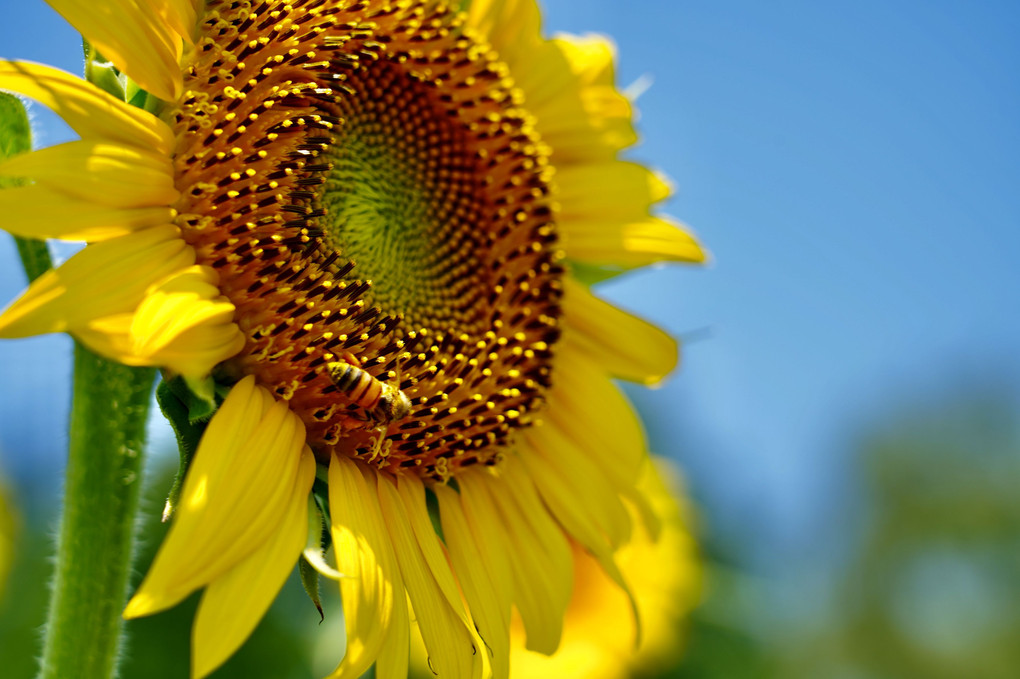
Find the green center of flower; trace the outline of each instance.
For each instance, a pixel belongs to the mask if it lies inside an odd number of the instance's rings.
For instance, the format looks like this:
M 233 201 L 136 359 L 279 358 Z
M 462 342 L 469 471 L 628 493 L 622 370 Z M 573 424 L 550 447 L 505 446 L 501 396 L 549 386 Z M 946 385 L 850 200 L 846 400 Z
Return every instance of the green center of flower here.
M 342 98 L 337 104 L 342 121 L 326 154 L 332 166 L 318 199 L 326 215 L 322 221 L 325 243 L 355 263 L 355 273 L 373 284 L 367 296 L 386 313 L 401 314 L 409 325 L 448 330 L 481 330 L 485 320 L 480 299 L 489 285 L 482 264 L 487 249 L 480 225 L 484 206 L 483 177 L 466 135 L 448 116 L 438 115 L 424 87 L 396 69 L 380 65 L 345 81 L 354 90 L 379 96 Z
M 237 306 L 237 323 L 248 339 L 244 350 L 220 370 L 227 378 L 253 374 L 303 419 L 313 451 L 325 462 L 331 454 L 357 457 L 388 471 L 446 480 L 464 465 L 495 463 L 514 430 L 528 424 L 551 380 L 553 347 L 557 339 L 562 274 L 549 195 L 547 155 L 505 67 L 490 48 L 463 32 L 463 17 L 444 3 L 430 0 L 327 2 L 320 0 L 266 0 L 256 3 L 210 0 L 183 96 L 172 113 L 180 138 L 177 154 L 180 226 L 201 262 L 219 272 L 221 290 Z

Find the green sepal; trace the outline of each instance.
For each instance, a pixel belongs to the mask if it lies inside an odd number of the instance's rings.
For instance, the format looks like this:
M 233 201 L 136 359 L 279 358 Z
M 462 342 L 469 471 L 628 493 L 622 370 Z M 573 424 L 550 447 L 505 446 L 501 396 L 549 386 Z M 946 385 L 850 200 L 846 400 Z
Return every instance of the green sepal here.
M 125 99 L 131 106 L 143 109 L 155 115 L 158 115 L 163 105 L 162 101 L 145 90 L 132 80 L 125 77 Z
M 12 94 L 0 91 L 0 161 L 31 150 L 31 128 L 29 118 L 22 100 Z M 33 281 L 53 266 L 45 240 L 28 239 L 15 236 L 15 241 L 29 281 Z M 0 177 L 0 190 L 24 185 L 26 180 L 19 177 Z
M 83 48 L 85 56 L 85 79 L 110 94 L 132 106 L 143 109 L 155 114 L 159 112 L 162 102 L 157 98 L 152 96 L 122 72 L 111 62 L 103 57 L 88 41 L 83 39 Z
M 572 260 L 568 260 L 567 265 L 572 277 L 585 285 L 590 287 L 596 284 L 615 277 L 626 272 L 626 268 L 607 265 L 596 265 Z
M 329 514 L 322 496 L 314 492 L 309 496 L 308 531 L 305 549 L 299 561 L 299 572 L 303 588 L 309 598 L 320 614 L 320 622 L 325 619 L 319 591 L 320 570 L 311 561 L 320 562 L 320 567 L 326 568 L 324 557 L 331 544 L 331 535 L 329 529 Z
M 184 398 L 189 407 L 189 418 L 193 423 L 208 420 L 218 407 L 218 405 L 229 391 L 229 387 L 223 387 L 223 392 L 219 389 L 211 376 L 201 379 L 182 377 L 176 377 L 173 381 L 179 383 L 171 387 L 178 391 L 178 395 Z M 217 402 L 217 396 L 222 397 Z
M 29 119 L 23 103 L 16 95 L 0 91 L 0 161 L 31 150 L 31 129 Z M 23 185 L 24 181 L 20 178 L 12 178 L 0 177 L 0 187 Z
M 146 98 L 147 99 L 148 93 L 133 81 L 129 81 L 126 86 L 125 99 L 129 104 L 143 109 Z
M 123 77 L 112 63 L 108 62 L 97 62 L 93 61 L 86 64 L 86 79 L 100 89 L 112 95 L 121 100 L 126 100 L 124 82 Z
M 160 384 L 160 389 L 165 388 L 171 391 L 176 398 L 186 407 L 188 425 L 197 425 L 205 423 L 211 418 L 218 408 L 223 396 L 230 391 L 228 386 L 223 392 L 211 379 L 197 380 L 176 376 L 170 379 L 164 379 Z
M 316 544 L 316 539 L 321 554 L 325 555 L 332 544 L 332 536 L 330 531 L 331 521 L 328 505 L 328 495 L 316 491 L 313 485 L 313 491 L 310 495 L 309 526 L 309 535 L 308 542 L 309 546 Z
M 427 488 L 425 490 L 426 506 L 430 520 L 432 524 L 434 531 L 441 541 L 445 541 L 444 533 L 442 528 L 438 498 L 431 489 Z
M 109 61 L 104 58 L 85 38 L 82 39 L 85 63 L 84 72 L 85 79 L 100 89 L 121 100 L 126 100 L 125 90 L 128 79 Z
M 319 572 L 310 564 L 306 558 L 302 555 L 299 559 L 298 563 L 300 579 L 305 592 L 320 614 L 320 622 L 324 621 L 324 611 L 321 602 L 319 590 Z
M 171 517 L 179 499 L 183 481 L 209 420 L 215 412 L 218 406 L 213 388 L 205 383 L 200 383 L 199 394 L 192 390 L 185 378 L 178 376 L 171 379 L 165 379 L 160 382 L 156 390 L 157 403 L 173 429 L 177 440 L 180 458 L 178 471 L 168 496 L 162 517 L 164 522 Z
M 318 465 L 316 471 L 316 475 L 313 482 L 312 493 L 320 505 L 320 509 L 326 512 L 324 516 L 328 516 L 328 471 L 324 465 Z

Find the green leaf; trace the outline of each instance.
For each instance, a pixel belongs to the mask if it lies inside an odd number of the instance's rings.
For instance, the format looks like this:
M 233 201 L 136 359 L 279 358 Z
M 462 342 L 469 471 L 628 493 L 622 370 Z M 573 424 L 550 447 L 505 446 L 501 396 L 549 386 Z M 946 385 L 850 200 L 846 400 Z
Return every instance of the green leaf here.
M 24 104 L 17 96 L 0 91 L 0 161 L 31 150 L 31 126 Z M 31 282 L 53 266 L 45 241 L 15 237 L 20 256 L 27 275 Z M 8 178 L 0 177 L 0 190 L 25 184 L 26 180 L 22 178 Z

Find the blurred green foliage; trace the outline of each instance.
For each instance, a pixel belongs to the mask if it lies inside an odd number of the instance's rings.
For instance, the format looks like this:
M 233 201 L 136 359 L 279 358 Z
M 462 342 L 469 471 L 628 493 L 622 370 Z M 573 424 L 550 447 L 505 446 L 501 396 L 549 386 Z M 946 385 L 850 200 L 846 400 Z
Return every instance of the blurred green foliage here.
M 668 673 L 657 677 L 640 677 L 640 679 L 726 679 L 742 677 L 764 679 L 774 676 L 775 661 L 761 637 L 753 632 L 752 620 L 756 617 L 754 609 L 761 603 L 765 582 L 748 574 L 727 555 L 720 552 L 719 546 L 709 543 L 706 558 L 706 598 L 703 604 L 693 612 L 688 624 L 686 651 L 678 666 Z
M 960 679 L 1012 679 L 1020 675 L 1020 448 L 1020 423 L 1017 400 L 1010 390 L 962 388 L 948 397 L 903 406 L 861 435 L 842 486 L 854 499 L 832 515 L 825 528 L 838 536 L 839 555 L 826 564 L 825 592 L 797 582 L 807 574 L 793 561 L 783 583 L 753 577 L 740 562 L 741 545 L 722 546 L 710 535 L 705 537 L 709 565 L 706 602 L 693 616 L 685 661 L 668 676 L 672 679 L 803 679 L 807 676 L 846 679 Z M 794 596 L 823 598 L 808 616 L 762 632 L 762 622 L 784 618 L 766 606 L 795 608 Z
M 867 516 L 861 545 L 835 586 L 838 617 L 822 640 L 832 654 L 825 664 L 842 663 L 852 676 L 1011 679 L 1020 673 L 1020 493 L 1020 438 L 1015 401 L 990 395 L 965 396 L 900 419 L 865 443 L 862 461 Z

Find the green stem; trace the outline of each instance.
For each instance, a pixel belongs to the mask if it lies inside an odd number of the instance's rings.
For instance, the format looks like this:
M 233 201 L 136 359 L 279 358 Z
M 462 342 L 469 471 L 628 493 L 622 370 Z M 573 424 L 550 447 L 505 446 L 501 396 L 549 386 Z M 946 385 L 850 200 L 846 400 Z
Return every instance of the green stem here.
M 139 502 L 146 423 L 155 371 L 151 369 L 136 369 L 109 362 L 76 344 L 73 401 L 70 426 L 70 442 L 63 513 L 60 529 L 56 566 L 40 674 L 41 679 L 76 677 L 107 679 L 114 676 L 119 653 L 123 610 L 134 543 L 134 527 Z
M 53 266 L 46 241 L 15 237 L 14 239 L 23 265 L 30 282 L 36 279 Z
M 31 127 L 28 115 L 20 99 L 8 93 L 0 92 L 0 161 L 31 151 Z M 53 266 L 45 240 L 29 239 L 15 236 L 15 241 L 29 281 L 33 281 Z M 23 178 L 13 177 L 0 177 L 0 189 L 22 186 L 26 183 Z

